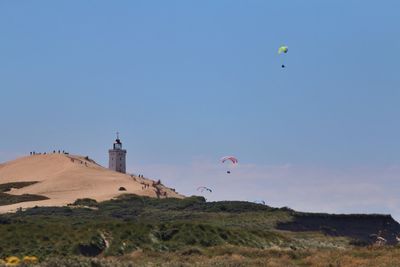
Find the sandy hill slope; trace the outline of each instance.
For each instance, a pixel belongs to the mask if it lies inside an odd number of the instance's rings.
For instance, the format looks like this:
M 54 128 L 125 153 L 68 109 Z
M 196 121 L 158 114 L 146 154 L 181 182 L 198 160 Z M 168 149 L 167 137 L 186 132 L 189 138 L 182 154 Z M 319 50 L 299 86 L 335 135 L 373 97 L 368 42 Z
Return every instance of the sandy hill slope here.
M 131 175 L 116 172 L 106 169 L 87 157 L 61 154 L 43 154 L 41 155 L 34 155 L 21 158 L 0 165 L 0 184 L 16 182 L 27 182 L 38 181 L 35 184 L 18 189 L 14 188 L 6 193 L 16 195 L 31 194 L 44 196 L 50 198 L 46 200 L 25 202 L 4 206 L 0 206 L 0 213 L 14 211 L 19 208 L 24 208 L 38 206 L 61 206 L 69 204 L 80 198 L 90 198 L 100 201 L 111 199 L 123 193 L 131 193 L 139 195 L 164 198 L 168 197 L 177 198 L 183 198 L 183 196 L 177 193 L 172 189 L 168 188 L 149 179 L 141 178 Z M 119 191 L 122 186 L 127 191 Z

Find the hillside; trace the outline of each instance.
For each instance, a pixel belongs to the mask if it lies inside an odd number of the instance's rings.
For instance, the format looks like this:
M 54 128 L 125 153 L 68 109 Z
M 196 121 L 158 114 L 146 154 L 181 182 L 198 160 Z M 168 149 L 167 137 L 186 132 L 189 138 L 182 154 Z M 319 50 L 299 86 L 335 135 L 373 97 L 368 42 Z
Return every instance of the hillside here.
M 132 195 L 123 195 L 115 199 L 99 203 L 89 199 L 79 200 L 70 207 L 37 207 L 14 213 L 0 215 L 0 257 L 34 255 L 38 257 L 44 266 L 125 266 L 156 266 L 399 266 L 400 260 L 397 256 L 400 248 L 379 244 L 369 237 L 379 232 L 391 236 L 397 235 L 400 230 L 400 225 L 389 216 L 383 215 L 338 215 L 301 213 L 285 208 L 274 208 L 264 205 L 239 201 L 206 202 L 203 197 L 173 198 L 161 199 Z M 281 230 L 282 226 L 293 225 L 297 228 Z M 346 232 L 339 230 L 348 228 Z
M 0 190 L 4 196 L 4 194 L 11 198 L 14 196 L 21 196 L 22 202 L 9 205 L 0 204 L 0 213 L 4 212 L 13 211 L 19 208 L 25 208 L 37 206 L 62 206 L 71 203 L 80 198 L 90 198 L 99 201 L 109 200 L 123 193 L 130 193 L 143 196 L 166 198 L 167 197 L 182 198 L 183 196 L 168 188 L 152 180 L 131 175 L 123 174 L 106 169 L 87 157 L 54 153 L 50 154 L 33 155 L 17 159 L 0 165 L 0 187 L 4 186 L 4 190 Z M 29 201 L 30 198 L 35 201 Z
M 373 214 L 369 215 L 361 214 L 349 214 L 351 215 L 337 214 L 309 213 L 292 213 L 293 220 L 289 222 L 282 222 L 277 225 L 277 229 L 294 231 L 298 232 L 313 231 L 320 231 L 327 235 L 334 236 L 347 236 L 361 244 L 367 245 L 376 242 L 378 236 L 384 238 L 387 245 L 394 245 L 398 244 L 397 238 L 400 233 L 400 225 L 389 215 L 383 215 Z
M 206 202 L 203 197 L 185 197 L 152 180 L 110 171 L 87 157 L 62 154 L 48 154 L 25 157 L 0 165 L 0 253 L 0 262 L 10 256 L 22 257 L 29 255 L 38 256 L 40 264 L 34 266 L 133 266 L 186 266 L 400 266 L 399 250 L 397 238 L 400 232 L 400 224 L 389 215 L 303 213 L 286 208 L 275 208 L 259 204 L 241 201 Z

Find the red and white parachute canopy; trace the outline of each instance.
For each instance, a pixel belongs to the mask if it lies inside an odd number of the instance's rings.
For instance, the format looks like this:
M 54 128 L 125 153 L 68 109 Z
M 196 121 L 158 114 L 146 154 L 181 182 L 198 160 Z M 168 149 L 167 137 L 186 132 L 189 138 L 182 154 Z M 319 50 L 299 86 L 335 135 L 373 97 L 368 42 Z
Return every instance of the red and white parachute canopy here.
M 236 157 L 232 156 L 226 156 L 221 158 L 221 162 L 224 163 L 227 161 L 230 161 L 234 164 L 238 164 L 238 159 Z

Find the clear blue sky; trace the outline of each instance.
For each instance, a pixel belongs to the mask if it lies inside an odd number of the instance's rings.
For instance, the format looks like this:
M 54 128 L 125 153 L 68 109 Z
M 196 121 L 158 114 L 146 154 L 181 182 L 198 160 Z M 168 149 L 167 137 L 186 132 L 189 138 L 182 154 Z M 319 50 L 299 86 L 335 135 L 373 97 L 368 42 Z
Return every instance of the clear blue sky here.
M 400 164 L 400 72 L 400 1 L 335 0 L 249 1 L 216 0 L 200 1 L 93 1 L 0 1 L 0 66 L 1 126 L 0 161 L 6 161 L 33 151 L 64 149 L 72 153 L 89 155 L 102 164 L 107 165 L 107 152 L 118 130 L 128 154 L 128 166 L 132 172 L 146 171 L 149 175 L 161 176 L 180 191 L 188 194 L 202 182 L 219 189 L 220 193 L 210 198 L 252 199 L 255 192 L 241 193 L 242 185 L 232 176 L 222 176 L 209 171 L 222 155 L 235 154 L 244 166 L 237 171 L 247 178 L 257 177 L 258 196 L 273 204 L 311 210 L 391 212 L 400 214 L 400 208 L 385 198 L 385 191 L 399 185 L 396 179 Z M 325 188 L 331 188 L 331 183 L 354 187 L 366 180 L 371 188 L 381 187 L 382 196 L 370 206 L 363 207 L 370 195 L 357 197 L 350 209 L 341 203 L 331 207 L 332 199 L 316 198 L 309 201 L 301 196 L 291 199 L 272 195 L 278 190 L 283 194 L 294 194 L 289 184 L 294 181 L 307 185 L 304 190 L 320 181 L 326 181 Z M 273 176 L 268 170 L 295 168 L 282 179 L 286 187 L 271 183 L 283 173 Z M 338 192 L 326 192 L 345 201 L 352 199 L 352 193 L 339 197 L 346 190 L 338 188 Z M 277 48 L 284 43 L 290 47 L 287 55 L 277 56 Z M 236 182 L 236 187 L 223 188 L 229 178 Z M 211 167 L 199 172 L 199 162 Z M 341 172 L 341 178 L 332 174 Z M 390 175 L 382 175 L 389 169 Z M 317 202 L 327 204 L 318 207 Z

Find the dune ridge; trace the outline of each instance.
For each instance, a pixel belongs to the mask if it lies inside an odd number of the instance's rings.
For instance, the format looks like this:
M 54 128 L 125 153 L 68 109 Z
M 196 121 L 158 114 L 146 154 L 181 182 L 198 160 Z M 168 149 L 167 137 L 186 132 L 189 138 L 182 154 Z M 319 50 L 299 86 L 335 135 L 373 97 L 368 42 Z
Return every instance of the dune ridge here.
M 130 193 L 144 196 L 166 198 L 183 198 L 184 196 L 177 193 L 172 189 L 166 187 L 152 180 L 132 175 L 115 172 L 101 166 L 91 159 L 77 155 L 71 155 L 54 153 L 50 154 L 33 155 L 0 164 L 0 184 L 15 182 L 29 182 L 38 181 L 35 184 L 18 189 L 14 188 L 6 193 L 15 195 L 30 194 L 40 195 L 50 198 L 46 200 L 25 202 L 4 206 L 0 206 L 0 213 L 11 212 L 21 208 L 27 208 L 37 206 L 63 206 L 72 203 L 77 199 L 82 198 L 90 198 L 100 201 L 111 199 L 123 193 Z M 124 187 L 124 191 L 119 190 Z

